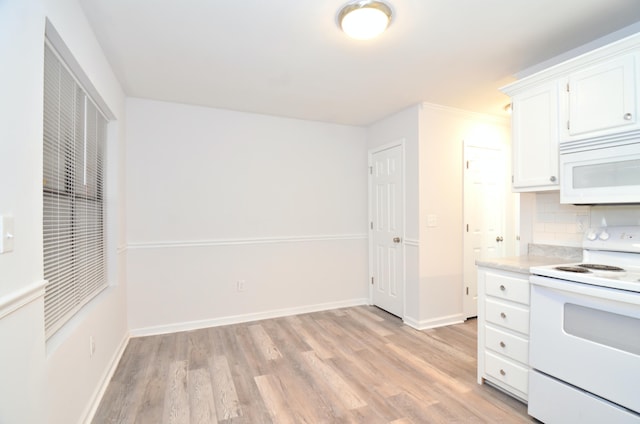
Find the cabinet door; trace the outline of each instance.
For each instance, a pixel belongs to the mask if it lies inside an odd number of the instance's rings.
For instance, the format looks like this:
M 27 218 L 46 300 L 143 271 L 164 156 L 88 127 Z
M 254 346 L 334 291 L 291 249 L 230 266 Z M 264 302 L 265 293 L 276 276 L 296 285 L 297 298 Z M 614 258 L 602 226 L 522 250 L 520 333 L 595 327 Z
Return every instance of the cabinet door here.
M 512 115 L 513 150 L 513 191 L 534 191 L 558 189 L 558 94 L 559 86 L 557 82 L 552 82 L 513 96 L 512 101 L 513 108 Z
M 637 81 L 637 54 L 631 54 L 612 59 L 569 75 L 567 83 L 564 88 L 567 107 L 566 120 L 561 121 L 564 126 L 562 133 L 562 140 L 567 141 L 580 139 L 588 137 L 597 137 L 638 128 Z

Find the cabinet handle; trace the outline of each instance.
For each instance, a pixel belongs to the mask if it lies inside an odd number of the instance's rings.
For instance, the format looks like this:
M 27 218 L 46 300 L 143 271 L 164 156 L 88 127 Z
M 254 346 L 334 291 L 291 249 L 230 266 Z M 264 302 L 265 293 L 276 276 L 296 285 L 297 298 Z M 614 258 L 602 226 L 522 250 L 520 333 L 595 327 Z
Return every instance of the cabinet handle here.
M 556 176 L 551 176 L 550 179 L 551 182 L 556 182 L 557 179 Z
M 505 373 L 504 369 L 500 369 L 500 371 L 499 371 L 502 376 L 505 376 L 506 375 L 506 371 Z
M 501 318 L 505 319 L 506 318 L 506 314 L 503 312 L 500 313 Z
M 630 113 L 626 113 L 626 115 L 625 113 L 623 117 L 624 119 L 625 120 L 631 120 L 632 118 L 632 114 Z
M 505 348 L 506 346 L 506 344 L 502 341 L 500 341 L 499 345 L 501 346 L 499 347 Z
M 502 291 L 505 291 L 506 289 L 507 288 L 503 285 L 500 285 L 499 289 Z

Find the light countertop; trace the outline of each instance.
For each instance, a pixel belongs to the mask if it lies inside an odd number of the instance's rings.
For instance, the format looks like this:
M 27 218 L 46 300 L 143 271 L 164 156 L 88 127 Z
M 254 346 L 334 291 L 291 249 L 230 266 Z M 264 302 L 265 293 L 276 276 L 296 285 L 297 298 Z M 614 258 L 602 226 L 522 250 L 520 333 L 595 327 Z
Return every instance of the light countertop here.
M 476 266 L 494 268 L 508 271 L 529 274 L 530 267 L 552 265 L 573 262 L 566 258 L 554 256 L 546 256 L 524 255 L 523 256 L 519 256 L 481 260 L 476 261 Z

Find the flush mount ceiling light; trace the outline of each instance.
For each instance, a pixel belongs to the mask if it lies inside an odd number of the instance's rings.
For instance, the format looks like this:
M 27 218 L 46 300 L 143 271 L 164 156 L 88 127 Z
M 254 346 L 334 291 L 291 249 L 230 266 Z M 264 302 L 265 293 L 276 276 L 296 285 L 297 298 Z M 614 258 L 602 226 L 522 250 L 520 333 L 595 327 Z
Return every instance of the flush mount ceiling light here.
M 338 13 L 337 19 L 339 27 L 349 36 L 356 39 L 364 40 L 373 38 L 384 32 L 391 22 L 392 18 L 392 10 L 388 5 L 380 1 L 372 0 L 361 0 L 345 5 Z

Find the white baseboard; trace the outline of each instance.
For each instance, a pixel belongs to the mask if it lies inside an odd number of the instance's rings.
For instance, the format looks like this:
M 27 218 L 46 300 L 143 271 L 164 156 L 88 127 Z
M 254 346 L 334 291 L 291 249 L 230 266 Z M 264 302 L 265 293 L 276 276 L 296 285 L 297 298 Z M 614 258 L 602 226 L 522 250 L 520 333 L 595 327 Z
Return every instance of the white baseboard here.
M 84 415 L 84 419 L 80 421 L 85 424 L 90 424 L 93 420 L 101 401 L 122 357 L 130 338 L 129 333 L 126 333 L 111 360 L 108 368 L 103 376 L 102 380 L 93 395 Z
M 408 317 L 404 317 L 404 323 L 410 326 L 415 329 L 419 330 L 423 330 L 457 324 L 464 322 L 464 315 L 461 313 L 452 315 L 434 318 L 426 320 L 416 320 L 412 318 Z
M 321 311 L 369 304 L 369 298 L 359 298 L 335 302 L 282 309 L 239 315 L 187 322 L 175 323 L 164 325 L 146 327 L 130 330 L 131 337 L 137 337 L 164 334 L 183 331 L 187 331 L 210 327 L 234 324 L 281 317 Z

